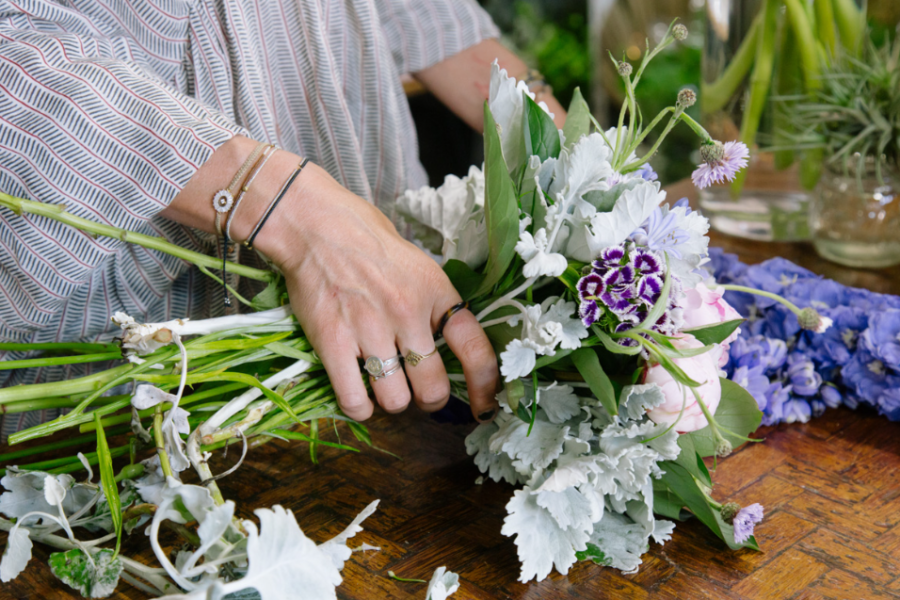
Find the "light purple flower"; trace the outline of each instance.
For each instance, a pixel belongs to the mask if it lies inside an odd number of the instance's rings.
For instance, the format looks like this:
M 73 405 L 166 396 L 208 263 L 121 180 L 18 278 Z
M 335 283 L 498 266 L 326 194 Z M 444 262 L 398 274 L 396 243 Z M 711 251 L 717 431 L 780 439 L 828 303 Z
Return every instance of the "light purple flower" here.
M 664 216 L 661 208 L 657 208 L 652 213 L 644 225 L 631 235 L 637 243 L 659 252 L 666 252 L 677 258 L 681 258 L 681 254 L 676 247 L 690 240 L 690 234 L 678 226 L 678 214 L 668 211 Z
M 732 141 L 724 144 L 724 153 L 721 159 L 701 164 L 692 174 L 692 180 L 697 189 L 704 189 L 713 184 L 733 181 L 738 171 L 748 166 L 749 150 L 745 144 L 741 142 Z
M 761 522 L 763 518 L 763 506 L 757 502 L 748 506 L 741 508 L 735 516 L 733 520 L 735 542 L 741 544 L 748 540 L 753 534 L 755 525 Z

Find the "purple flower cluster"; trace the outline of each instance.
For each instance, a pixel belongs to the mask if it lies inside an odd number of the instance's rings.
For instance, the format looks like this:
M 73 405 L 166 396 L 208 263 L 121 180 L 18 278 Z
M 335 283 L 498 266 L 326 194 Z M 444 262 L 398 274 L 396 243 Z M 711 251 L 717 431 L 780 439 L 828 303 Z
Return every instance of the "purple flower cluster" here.
M 854 408 L 861 404 L 871 406 L 892 420 L 900 420 L 900 298 L 845 286 L 822 278 L 784 259 L 773 259 L 752 267 L 740 263 L 736 257 L 711 247 L 709 266 L 719 282 L 737 284 L 779 294 L 802 308 L 810 306 L 833 320 L 833 325 L 821 335 L 802 330 L 795 315 L 784 306 L 770 299 L 737 292 L 726 292 L 726 300 L 750 321 L 741 328 L 742 334 L 732 345 L 726 371 L 731 379 L 743 385 L 756 399 L 764 415 L 763 424 L 803 421 L 841 404 Z
M 609 332 L 620 333 L 628 330 L 643 322 L 662 293 L 665 276 L 665 263 L 662 255 L 652 250 L 641 248 L 629 243 L 606 248 L 592 264 L 590 272 L 579 280 L 577 287 L 580 302 L 579 315 L 587 327 L 597 323 Z M 680 291 L 680 283 L 673 277 L 667 308 L 651 329 L 670 335 L 677 331 L 679 313 L 675 301 Z

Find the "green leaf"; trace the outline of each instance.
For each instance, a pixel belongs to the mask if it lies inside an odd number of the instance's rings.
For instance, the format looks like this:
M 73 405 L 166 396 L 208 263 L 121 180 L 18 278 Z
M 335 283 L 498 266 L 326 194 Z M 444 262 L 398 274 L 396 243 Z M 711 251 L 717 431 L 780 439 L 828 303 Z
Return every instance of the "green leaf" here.
M 677 441 L 681 451 L 675 462 L 676 462 L 690 472 L 695 477 L 700 480 L 708 486 L 713 486 L 709 472 L 695 448 L 693 438 L 688 435 L 679 435 Z
M 507 394 L 507 403 L 511 410 L 516 413 L 519 407 L 521 401 L 525 396 L 525 389 L 524 384 L 521 379 L 515 379 L 512 381 L 504 381 L 504 387 Z
M 514 256 L 519 233 L 519 210 L 513 183 L 509 175 L 502 152 L 500 134 L 487 102 L 485 102 L 484 109 L 485 177 L 485 215 L 489 245 L 489 253 L 483 281 L 471 295 L 476 297 L 491 290 L 503 277 Z
M 355 421 L 347 421 L 347 424 L 358 441 L 360 441 L 372 447 L 372 440 L 367 428 L 363 425 Z
M 273 342 L 265 345 L 265 348 L 279 355 L 298 360 L 305 360 L 313 364 L 317 364 L 321 362 L 314 354 L 303 352 L 286 343 L 280 342 Z
M 557 278 L 571 291 L 577 294 L 577 283 L 582 277 L 582 269 L 585 265 L 585 263 L 570 261 L 565 271 Z
M 523 117 L 523 129 L 527 156 L 537 155 L 542 162 L 550 158 L 558 158 L 561 148 L 558 130 L 549 115 L 523 91 L 524 106 Z
M 272 281 L 258 294 L 252 298 L 251 305 L 255 311 L 261 311 L 276 308 L 282 305 L 281 299 L 286 295 L 286 289 L 284 281 L 282 277 L 278 277 Z
M 736 448 L 746 441 L 740 438 L 747 436 L 758 428 L 761 422 L 762 414 L 755 399 L 742 386 L 731 380 L 720 378 L 722 389 L 720 402 L 714 415 L 716 421 L 720 426 L 720 433 Z M 680 445 L 684 437 L 690 437 L 695 450 L 701 457 L 712 456 L 716 454 L 717 442 L 708 425 L 702 429 L 686 434 L 682 434 L 679 439 Z
M 609 566 L 612 562 L 610 558 L 606 557 L 602 550 L 594 544 L 588 543 L 586 546 L 586 550 L 582 551 L 577 551 L 575 554 L 577 560 L 581 561 L 590 560 L 597 564 L 605 566 Z
M 115 556 L 119 551 L 123 528 L 121 502 L 112 463 L 112 459 L 99 412 L 94 412 L 94 419 L 96 430 L 98 463 L 102 489 L 108 505 L 112 522 L 116 533 L 116 543 Z
M 615 390 L 609 378 L 604 371 L 595 352 L 589 348 L 582 348 L 573 352 L 571 357 L 576 367 L 593 393 L 601 403 L 610 415 L 616 415 L 618 411 Z
M 641 346 L 623 346 L 617 343 L 607 334 L 598 327 L 595 324 L 592 329 L 597 337 L 606 349 L 610 352 L 616 354 L 635 355 L 639 354 L 641 350 Z
M 474 292 L 478 289 L 484 278 L 484 276 L 471 269 L 465 262 L 455 259 L 449 259 L 443 267 L 444 271 L 457 291 L 464 300 L 471 300 L 474 296 Z
M 80 593 L 84 598 L 102 598 L 110 595 L 116 589 L 123 566 L 120 559 L 109 549 L 103 549 L 92 555 L 93 565 L 82 550 L 77 547 L 68 551 L 52 553 L 49 558 L 49 564 L 52 572 L 63 582 Z
M 667 518 L 683 521 L 693 516 L 683 509 L 685 503 L 662 480 L 653 480 L 654 496 L 654 502 L 653 507 L 654 513 Z
M 552 364 L 570 355 L 574 351 L 567 349 L 559 349 L 552 355 L 547 355 L 539 357 L 536 361 L 535 370 Z
M 687 333 L 692 335 L 700 342 L 705 345 L 716 344 L 721 343 L 731 335 L 746 319 L 737 319 L 709 326 L 686 330 L 682 333 Z
M 658 347 L 648 344 L 644 346 L 650 351 L 652 358 L 656 360 L 677 382 L 688 387 L 693 388 L 699 387 L 700 383 L 693 380 L 667 355 L 663 353 Z
M 573 94 L 567 113 L 566 121 L 563 130 L 565 138 L 565 148 L 570 151 L 573 146 L 584 136 L 589 134 L 591 125 L 590 116 L 590 110 L 580 91 L 580 88 L 576 87 Z
M 718 510 L 711 506 L 707 497 L 700 488 L 692 475 L 678 463 L 670 461 L 663 461 L 658 464 L 665 472 L 661 480 L 684 504 L 692 513 L 731 548 L 736 549 L 744 547 L 752 547 L 748 542 L 744 544 L 737 544 L 734 539 L 733 529 L 722 520 Z

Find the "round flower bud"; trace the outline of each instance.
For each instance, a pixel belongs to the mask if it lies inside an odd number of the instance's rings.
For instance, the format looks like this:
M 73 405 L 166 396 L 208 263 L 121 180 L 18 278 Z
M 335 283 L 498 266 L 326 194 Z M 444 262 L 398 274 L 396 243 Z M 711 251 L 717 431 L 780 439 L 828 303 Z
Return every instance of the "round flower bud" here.
M 633 70 L 631 64 L 624 61 L 619 62 L 617 70 L 618 74 L 624 77 L 627 77 L 631 75 Z
M 682 24 L 677 24 L 673 29 L 672 33 L 674 38 L 679 41 L 684 41 L 688 36 L 688 30 L 686 26 Z
M 812 331 L 816 333 L 822 333 L 830 327 L 833 322 L 830 318 L 821 316 L 812 306 L 802 309 L 798 316 L 798 322 L 801 328 Z
M 702 160 L 708 164 L 713 165 L 718 163 L 724 158 L 724 145 L 718 141 L 714 141 L 711 143 L 705 143 L 701 145 L 700 152 Z
M 694 105 L 696 101 L 696 95 L 694 91 L 688 88 L 686 88 L 679 91 L 677 98 L 677 105 L 682 108 L 687 108 Z
M 721 515 L 724 521 L 731 523 L 734 518 L 738 513 L 742 507 L 740 505 L 734 502 L 729 502 L 724 504 L 721 510 Z
M 719 442 L 716 451 L 717 456 L 722 457 L 726 457 L 731 454 L 733 448 L 731 443 L 726 439 L 722 438 Z

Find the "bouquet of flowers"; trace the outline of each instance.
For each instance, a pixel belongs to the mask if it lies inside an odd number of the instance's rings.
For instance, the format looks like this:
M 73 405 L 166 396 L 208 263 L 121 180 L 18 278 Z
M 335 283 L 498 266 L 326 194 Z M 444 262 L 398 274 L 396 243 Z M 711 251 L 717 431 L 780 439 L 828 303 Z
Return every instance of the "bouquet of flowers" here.
M 628 96 L 616 127 L 604 131 L 592 118 L 583 98 L 576 93 L 563 130 L 557 130 L 545 106 L 535 102 L 525 86 L 494 64 L 489 99 L 485 107 L 485 162 L 483 170 L 473 167 L 465 178 L 449 177 L 441 187 L 407 192 L 398 205 L 407 218 L 441 234 L 444 269 L 478 317 L 499 354 L 505 388 L 498 397 L 503 410 L 493 422 L 479 425 L 466 440 L 467 449 L 486 476 L 516 485 L 501 532 L 515 538 L 521 565 L 521 582 L 545 578 L 554 568 L 564 575 L 577 560 L 589 560 L 629 572 L 636 571 L 650 542 L 668 540 L 676 521 L 695 515 L 731 548 L 757 548 L 752 526 L 763 517 L 760 504 L 743 507 L 714 500 L 704 458 L 727 455 L 760 425 L 762 414 L 754 397 L 722 372 L 743 319 L 723 298 L 723 292 L 701 266 L 708 261 L 708 221 L 681 201 L 669 204 L 648 163 L 667 133 L 681 121 L 698 133 L 704 162 L 692 176 L 698 188 L 733 178 L 746 164 L 747 148 L 739 142 L 718 143 L 683 111 L 696 99 L 690 90 L 681 90 L 676 101 L 645 126 L 633 96 L 647 63 L 664 48 L 687 33 L 682 25 L 674 25 L 637 68 L 614 59 Z M 794 307 L 804 328 L 822 332 L 829 323 L 812 310 Z M 648 132 L 665 121 L 661 137 L 643 157 L 635 154 Z
M 719 372 L 742 321 L 701 266 L 707 259 L 707 221 L 681 201 L 669 205 L 648 163 L 669 131 L 683 121 L 699 135 L 704 162 L 693 176 L 698 186 L 733 178 L 746 163 L 747 149 L 741 143 L 717 143 L 683 111 L 696 100 L 689 89 L 645 126 L 633 93 L 649 60 L 687 31 L 676 24 L 637 69 L 616 60 L 629 97 L 614 129 L 599 128 L 577 93 L 562 132 L 523 86 L 494 65 L 485 118 L 485 165 L 461 179 L 450 177 L 441 188 L 408 192 L 397 205 L 439 240 L 445 271 L 475 312 L 499 353 L 505 385 L 499 397 L 503 410 L 493 422 L 479 425 L 465 442 L 478 467 L 491 478 L 521 486 L 510 500 L 503 533 L 516 537 L 524 582 L 585 559 L 631 572 L 638 567 L 651 539 L 661 543 L 671 535 L 674 521 L 694 515 L 733 548 L 757 547 L 751 532 L 763 509 L 713 501 L 705 457 L 725 456 L 759 426 L 762 415 L 754 396 Z M 236 470 L 250 446 L 276 438 L 308 442 L 314 461 L 319 444 L 355 449 L 319 439 L 320 422 L 344 423 L 359 440 L 371 444 L 366 428 L 341 414 L 323 366 L 287 307 L 284 281 L 280 274 L 225 262 L 225 270 L 266 284 L 252 300 L 230 292 L 252 312 L 202 321 L 139 323 L 125 313 L 111 316 L 120 329 L 119 341 L 107 343 L 1 344 L 0 350 L 21 352 L 21 360 L 4 361 L 3 368 L 26 368 L 125 359 L 124 363 L 82 378 L 1 389 L 0 406 L 5 413 L 67 407 L 68 414 L 10 436 L 11 444 L 78 427 L 84 434 L 0 455 L 6 465 L 0 502 L 0 529 L 10 532 L 0 565 L 0 581 L 9 582 L 28 566 L 33 540 L 52 546 L 51 571 L 86 597 L 106 597 L 122 579 L 150 594 L 183 599 L 213 599 L 252 588 L 264 600 L 288 598 L 299 588 L 316 598 L 334 598 L 352 538 L 378 503 L 371 502 L 340 536 L 317 546 L 305 536 L 292 513 L 279 506 L 255 510 L 258 521 L 235 519 L 235 504 L 223 497 L 215 481 Z M 153 238 L 78 218 L 59 207 L 0 194 L 0 207 L 53 219 L 93 235 L 110 236 L 179 256 L 213 278 L 220 261 Z M 121 538 L 144 530 L 160 566 L 153 568 L 119 553 Z M 441 568 L 434 573 L 425 598 L 443 600 L 458 588 L 458 576 Z M 214 475 L 208 462 L 213 451 L 236 442 L 244 448 L 237 465 Z M 97 452 L 22 464 L 21 459 L 81 443 L 95 439 Z M 789 303 L 803 329 L 824 331 L 829 319 Z M 158 537 L 165 527 L 188 544 L 172 558 Z M 663 135 L 643 157 L 635 154 L 649 131 L 664 123 Z M 455 384 L 461 381 L 459 363 L 444 346 L 440 351 Z M 185 484 L 179 475 L 193 466 L 201 485 Z M 116 475 L 112 459 L 128 456 L 128 463 Z

